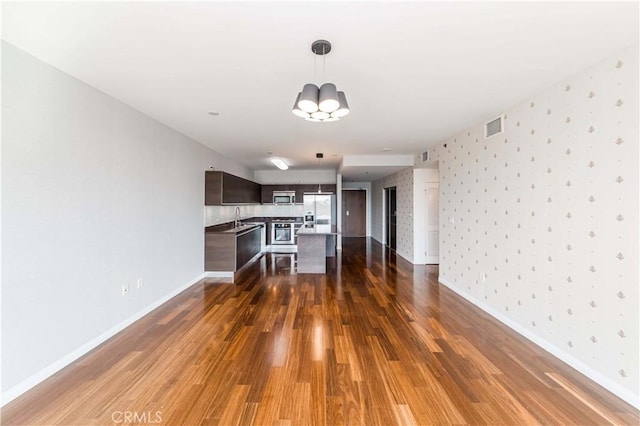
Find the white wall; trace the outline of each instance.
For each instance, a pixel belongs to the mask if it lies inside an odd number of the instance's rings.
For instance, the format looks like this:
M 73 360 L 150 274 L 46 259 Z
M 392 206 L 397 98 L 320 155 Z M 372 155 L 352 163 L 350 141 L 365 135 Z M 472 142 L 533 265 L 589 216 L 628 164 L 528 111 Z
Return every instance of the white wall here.
M 278 170 L 258 170 L 254 171 L 252 180 L 262 184 L 336 184 L 336 170 L 326 169 L 296 170 L 289 169 L 284 171 Z
M 203 274 L 203 222 L 204 172 L 211 164 L 224 164 L 228 172 L 248 176 L 248 170 L 143 114 L 9 45 L 2 43 L 2 399 L 5 403 L 93 347 L 152 307 L 194 282 Z M 121 286 L 130 284 L 130 294 L 121 296 Z M 143 287 L 136 287 L 137 278 L 143 278 Z
M 440 281 L 628 401 L 638 406 L 639 367 L 638 184 L 638 49 L 636 45 L 506 111 L 505 133 L 484 140 L 482 123 L 473 127 L 440 144 L 433 154 L 440 163 L 441 224 Z

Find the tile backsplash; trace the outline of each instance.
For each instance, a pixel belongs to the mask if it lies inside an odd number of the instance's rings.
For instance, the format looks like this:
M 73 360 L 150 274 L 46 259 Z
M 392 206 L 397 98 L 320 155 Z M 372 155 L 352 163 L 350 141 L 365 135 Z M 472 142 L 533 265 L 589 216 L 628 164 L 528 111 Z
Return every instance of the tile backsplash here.
M 209 226 L 236 220 L 235 210 L 237 206 L 240 211 L 240 218 L 243 219 L 253 217 L 273 217 L 280 216 L 287 217 L 289 216 L 296 217 L 304 215 L 304 205 L 251 205 L 229 206 L 205 206 L 204 211 L 204 226 Z

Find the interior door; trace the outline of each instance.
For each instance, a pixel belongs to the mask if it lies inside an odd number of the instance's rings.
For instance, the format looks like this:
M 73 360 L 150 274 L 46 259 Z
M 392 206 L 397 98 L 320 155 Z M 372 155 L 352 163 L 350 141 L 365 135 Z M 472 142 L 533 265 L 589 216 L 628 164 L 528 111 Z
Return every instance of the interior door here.
M 385 195 L 386 215 L 387 219 L 386 224 L 386 242 L 387 247 L 396 250 L 397 217 L 396 194 L 396 187 L 385 188 Z
M 425 264 L 439 264 L 439 184 L 428 182 L 425 187 L 425 197 L 426 201 L 425 212 L 425 222 L 426 242 L 425 247 L 426 251 L 425 256 Z
M 342 190 L 342 201 L 343 205 L 342 212 L 342 237 L 366 237 L 366 190 Z

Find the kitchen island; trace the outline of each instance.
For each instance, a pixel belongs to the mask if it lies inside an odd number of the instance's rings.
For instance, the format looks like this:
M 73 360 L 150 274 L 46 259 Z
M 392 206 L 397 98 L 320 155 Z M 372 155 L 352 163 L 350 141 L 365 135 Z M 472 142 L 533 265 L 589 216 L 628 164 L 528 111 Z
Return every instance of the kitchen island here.
M 326 273 L 326 257 L 335 257 L 336 249 L 336 238 L 338 233 L 335 225 L 316 225 L 310 228 L 304 227 L 300 228 L 297 233 L 297 273 Z

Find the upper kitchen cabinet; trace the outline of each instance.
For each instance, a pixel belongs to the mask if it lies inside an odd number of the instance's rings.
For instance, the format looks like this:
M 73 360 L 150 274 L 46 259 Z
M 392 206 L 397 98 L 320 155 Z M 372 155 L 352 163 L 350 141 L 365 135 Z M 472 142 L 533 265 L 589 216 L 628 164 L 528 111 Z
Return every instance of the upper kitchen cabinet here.
M 303 204 L 304 196 L 305 193 L 317 193 L 319 185 L 317 184 L 274 184 L 270 185 L 262 185 L 262 204 L 273 204 L 273 191 L 295 191 L 295 204 Z M 336 193 L 336 184 L 322 184 L 320 187 L 323 193 Z
M 320 189 L 322 193 L 331 193 L 336 194 L 336 184 L 305 184 L 303 185 L 296 185 L 296 203 L 303 203 L 303 195 L 306 193 L 318 193 L 318 189 Z
M 268 185 L 262 185 L 262 204 L 273 204 L 273 192 L 287 192 L 296 191 L 296 185 L 290 184 L 272 184 Z M 298 203 L 298 196 L 297 191 L 295 195 L 296 197 L 296 203 Z
M 260 204 L 262 189 L 260 184 L 220 171 L 205 171 L 205 205 L 224 205 L 247 204 Z

